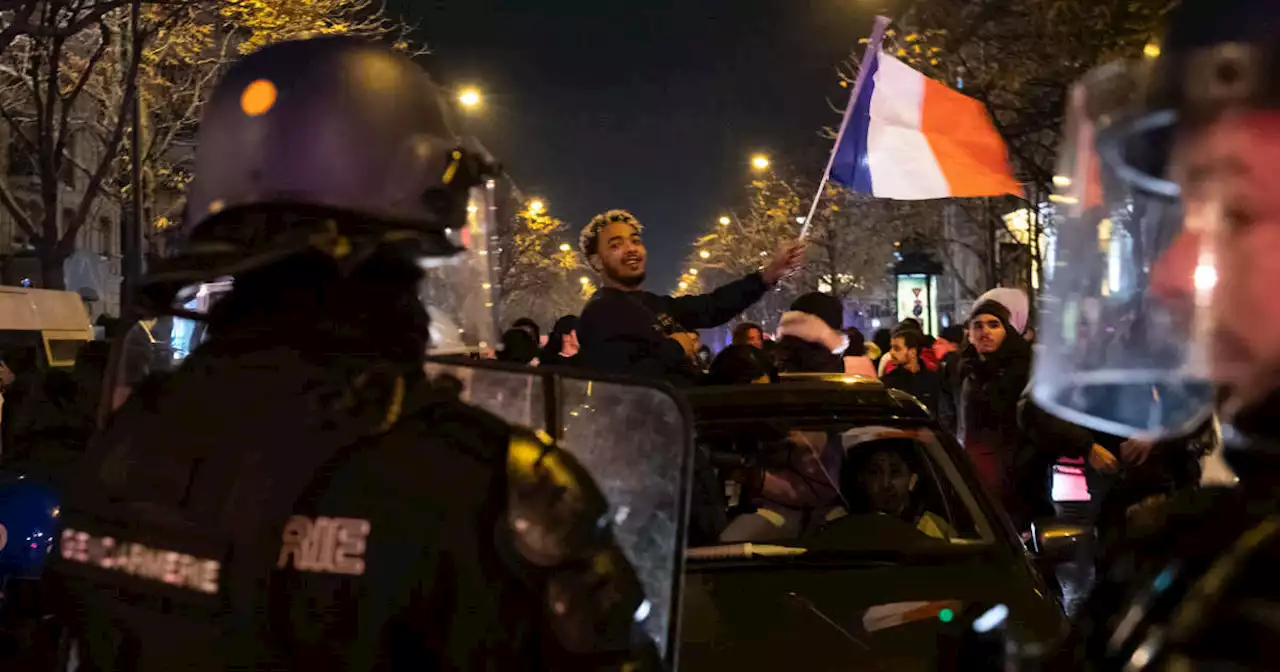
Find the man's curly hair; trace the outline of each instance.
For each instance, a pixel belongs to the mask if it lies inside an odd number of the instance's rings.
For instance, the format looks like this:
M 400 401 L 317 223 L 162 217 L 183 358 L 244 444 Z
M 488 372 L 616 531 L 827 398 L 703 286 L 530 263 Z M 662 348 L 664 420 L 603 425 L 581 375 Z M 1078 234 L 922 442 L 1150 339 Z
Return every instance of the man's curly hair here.
M 598 241 L 600 233 L 608 224 L 616 222 L 623 222 L 632 225 L 637 233 L 643 233 L 644 227 L 632 214 L 625 210 L 615 209 L 596 215 L 582 230 L 579 240 L 579 250 L 586 259 L 592 255 L 598 253 Z

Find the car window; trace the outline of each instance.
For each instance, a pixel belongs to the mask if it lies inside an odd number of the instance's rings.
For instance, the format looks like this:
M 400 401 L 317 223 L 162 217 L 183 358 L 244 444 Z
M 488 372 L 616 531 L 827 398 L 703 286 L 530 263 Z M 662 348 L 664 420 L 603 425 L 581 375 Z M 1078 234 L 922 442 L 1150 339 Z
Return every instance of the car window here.
M 924 537 L 955 545 L 993 540 L 993 531 L 936 435 L 930 428 L 902 428 L 834 422 L 753 420 L 700 425 L 697 436 L 698 460 L 690 539 L 691 546 L 754 542 L 804 546 L 804 541 L 834 534 L 850 535 L 871 546 L 899 547 Z

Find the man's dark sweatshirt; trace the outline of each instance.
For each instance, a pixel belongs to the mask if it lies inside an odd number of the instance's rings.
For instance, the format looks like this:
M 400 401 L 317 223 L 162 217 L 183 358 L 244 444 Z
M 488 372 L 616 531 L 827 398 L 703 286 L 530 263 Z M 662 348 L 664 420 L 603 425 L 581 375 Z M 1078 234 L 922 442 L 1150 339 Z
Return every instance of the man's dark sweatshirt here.
M 613 373 L 660 377 L 678 386 L 696 384 L 699 375 L 679 343 L 667 337 L 675 332 L 712 328 L 722 325 L 758 301 L 768 289 L 761 275 L 754 273 L 704 295 L 675 297 L 664 296 L 642 291 L 628 292 L 608 287 L 598 290 L 581 312 L 578 330 L 581 356 L 585 367 Z
M 886 387 L 905 391 L 912 395 L 927 407 L 931 415 L 936 417 L 938 412 L 938 402 L 941 394 L 942 376 L 939 372 L 931 371 L 922 365 L 919 371 L 915 373 L 910 372 L 905 366 L 897 366 L 883 376 L 882 381 Z

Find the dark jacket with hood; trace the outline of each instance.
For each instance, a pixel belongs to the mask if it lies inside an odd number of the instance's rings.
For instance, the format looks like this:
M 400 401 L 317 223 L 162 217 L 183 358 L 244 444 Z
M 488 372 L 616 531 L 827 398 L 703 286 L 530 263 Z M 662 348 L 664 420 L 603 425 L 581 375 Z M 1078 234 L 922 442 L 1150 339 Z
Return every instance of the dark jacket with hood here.
M 1005 327 L 1006 335 L 999 349 L 983 358 L 970 343 L 960 353 L 956 373 L 944 387 L 938 415 L 944 427 L 957 435 L 988 490 L 1000 499 L 1017 525 L 1024 528 L 1034 517 L 1053 514 L 1050 492 L 1050 467 L 1059 456 L 1082 456 L 1093 443 L 1084 430 L 1056 418 L 1023 398 L 1030 379 L 1031 347 L 1009 323 L 1009 311 L 997 301 L 987 301 L 974 308 L 969 317 L 986 314 L 997 317 Z

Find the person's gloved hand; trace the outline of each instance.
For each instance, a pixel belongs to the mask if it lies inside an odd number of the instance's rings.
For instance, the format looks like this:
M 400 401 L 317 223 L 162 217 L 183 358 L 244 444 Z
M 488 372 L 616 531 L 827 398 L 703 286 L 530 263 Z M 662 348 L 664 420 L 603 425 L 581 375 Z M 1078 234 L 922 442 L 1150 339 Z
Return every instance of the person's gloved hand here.
M 796 311 L 789 311 L 784 313 L 779 323 L 778 336 L 792 336 L 804 341 L 822 345 L 832 351 L 838 350 L 845 339 L 844 334 L 830 327 L 826 322 L 814 315 Z

